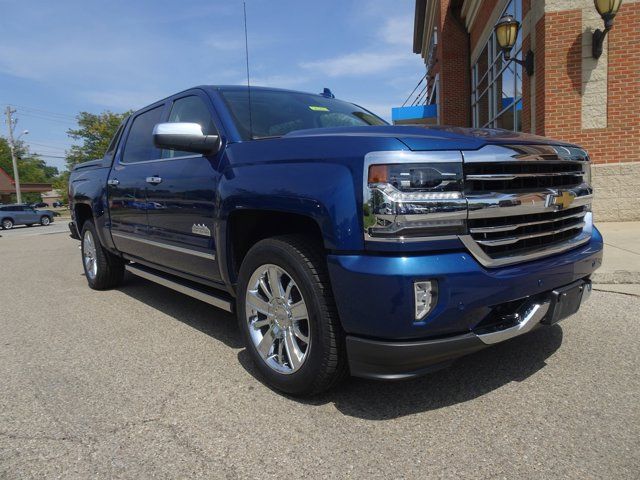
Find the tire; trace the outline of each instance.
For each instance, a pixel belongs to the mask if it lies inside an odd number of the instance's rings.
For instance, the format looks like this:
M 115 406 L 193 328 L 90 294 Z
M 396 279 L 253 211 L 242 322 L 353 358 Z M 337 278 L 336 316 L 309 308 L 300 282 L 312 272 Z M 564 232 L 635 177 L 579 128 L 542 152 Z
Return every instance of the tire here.
M 46 216 L 42 216 L 40 220 L 40 224 L 43 226 L 47 226 L 51 223 L 51 219 L 50 217 L 45 215 Z
M 345 341 L 334 300 L 322 247 L 310 238 L 300 235 L 288 235 L 262 240 L 252 247 L 244 258 L 240 269 L 237 302 L 238 319 L 248 352 L 256 366 L 269 386 L 292 395 L 313 395 L 329 389 L 340 381 L 347 372 Z M 277 287 L 282 295 L 270 295 Z M 277 278 L 276 287 L 271 288 L 273 278 Z M 296 315 L 303 320 L 295 320 Z
M 9 230 L 13 228 L 14 224 L 12 220 L 10 219 L 3 219 L 2 222 L 2 228 L 6 230 Z
M 99 241 L 94 224 L 89 220 L 84 223 L 82 231 L 81 244 L 81 248 L 84 272 L 90 288 L 97 290 L 103 290 L 113 288 L 121 284 L 124 278 L 125 266 L 124 260 L 110 253 L 103 248 Z

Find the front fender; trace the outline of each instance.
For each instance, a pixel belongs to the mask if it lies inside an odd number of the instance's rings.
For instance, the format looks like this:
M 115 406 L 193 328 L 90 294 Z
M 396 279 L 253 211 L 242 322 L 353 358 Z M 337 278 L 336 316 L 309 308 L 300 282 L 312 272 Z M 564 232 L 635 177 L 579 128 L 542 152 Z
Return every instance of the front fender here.
M 220 181 L 218 192 L 220 204 L 220 224 L 224 225 L 231 212 L 237 209 L 251 209 L 275 211 L 298 214 L 311 218 L 319 225 L 322 235 L 325 248 L 334 251 L 355 251 L 363 249 L 363 238 L 357 204 L 358 200 L 353 173 L 348 166 L 336 163 L 313 161 L 315 162 L 295 162 L 240 165 L 226 169 Z

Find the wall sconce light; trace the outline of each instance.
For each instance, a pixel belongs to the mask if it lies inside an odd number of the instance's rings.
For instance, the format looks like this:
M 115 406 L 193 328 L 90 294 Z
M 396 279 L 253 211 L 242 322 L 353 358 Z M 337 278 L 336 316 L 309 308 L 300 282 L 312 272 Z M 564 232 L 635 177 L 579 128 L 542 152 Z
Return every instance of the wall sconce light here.
M 614 18 L 618 11 L 623 0 L 594 0 L 594 5 L 604 22 L 604 30 L 597 29 L 593 32 L 592 43 L 592 55 L 594 59 L 598 59 L 602 53 L 604 39 L 613 26 Z
M 504 15 L 495 26 L 494 29 L 498 45 L 503 54 L 505 60 L 511 60 L 510 52 L 515 44 L 520 27 L 520 23 L 511 15 Z M 513 58 L 513 61 L 523 66 L 528 76 L 534 75 L 534 54 L 530 49 L 526 55 L 524 60 L 525 61 Z

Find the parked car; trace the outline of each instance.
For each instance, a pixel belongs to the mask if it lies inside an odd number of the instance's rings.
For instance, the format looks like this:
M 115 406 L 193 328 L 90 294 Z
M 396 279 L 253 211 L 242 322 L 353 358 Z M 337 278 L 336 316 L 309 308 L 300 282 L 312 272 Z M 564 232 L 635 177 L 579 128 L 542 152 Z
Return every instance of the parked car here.
M 50 205 L 44 202 L 40 202 L 38 203 L 34 203 L 29 205 L 30 207 L 35 208 L 48 208 L 49 206 Z
M 46 226 L 53 222 L 54 212 L 47 210 L 39 210 L 27 205 L 16 204 L 12 205 L 4 205 L 0 206 L 0 224 L 3 229 L 7 230 L 12 228 L 16 225 L 24 225 L 31 226 L 35 224 L 39 224 Z
M 61 201 L 56 201 L 51 205 L 55 208 L 59 208 L 64 206 L 64 203 Z
M 453 359 L 574 315 L 591 291 L 590 275 L 601 265 L 603 239 L 592 223 L 590 161 L 586 152 L 573 144 L 503 130 L 392 126 L 362 107 L 324 95 L 260 88 L 224 87 L 205 86 L 184 91 L 139 110 L 122 123 L 103 158 L 76 166 L 70 176 L 71 235 L 81 241 L 82 262 L 89 286 L 94 289 L 114 288 L 123 281 L 125 270 L 236 314 L 250 356 L 270 386 L 294 394 L 311 394 L 331 387 L 347 373 L 365 378 L 396 379 L 417 376 L 449 364 Z

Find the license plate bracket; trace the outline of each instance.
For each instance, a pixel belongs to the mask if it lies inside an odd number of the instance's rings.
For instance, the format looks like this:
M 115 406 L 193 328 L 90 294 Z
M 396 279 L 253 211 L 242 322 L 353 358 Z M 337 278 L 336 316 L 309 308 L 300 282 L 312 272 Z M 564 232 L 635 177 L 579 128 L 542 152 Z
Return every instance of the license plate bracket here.
M 558 288 L 551 292 L 551 302 L 548 314 L 544 318 L 541 323 L 548 325 L 553 325 L 576 313 L 579 309 L 582 303 L 587 297 L 591 290 L 591 281 L 580 280 L 564 287 Z

